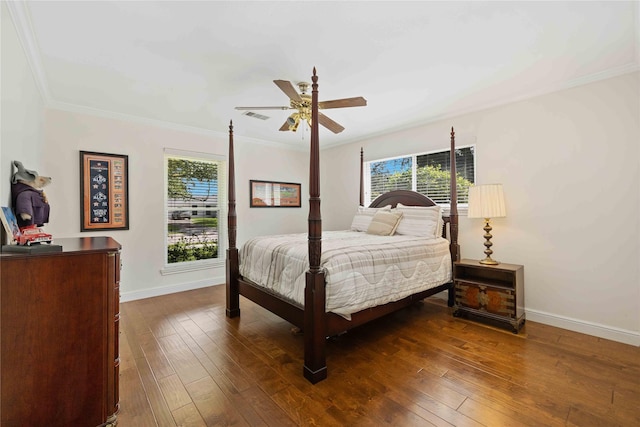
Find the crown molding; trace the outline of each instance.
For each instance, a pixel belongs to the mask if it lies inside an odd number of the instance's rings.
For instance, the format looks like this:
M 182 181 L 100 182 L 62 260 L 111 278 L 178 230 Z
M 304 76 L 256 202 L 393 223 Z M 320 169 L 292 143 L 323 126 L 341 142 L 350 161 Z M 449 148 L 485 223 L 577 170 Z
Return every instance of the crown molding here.
M 52 101 L 46 107 L 50 109 L 88 115 L 109 119 L 129 122 L 149 126 L 221 139 L 225 140 L 228 139 L 228 133 L 170 122 L 162 120 L 148 118 L 84 106 L 75 104 Z M 238 135 L 234 133 L 234 140 L 238 142 L 243 142 L 283 149 L 298 151 L 305 151 L 302 147 L 271 141 L 242 136 Z
M 572 80 L 563 84 L 549 86 L 545 88 L 504 98 L 490 103 L 480 104 L 473 107 L 463 109 L 453 110 L 444 114 L 431 116 L 431 117 L 418 121 L 387 129 L 383 131 L 372 133 L 362 138 L 325 145 L 322 149 L 332 148 L 338 146 L 351 143 L 357 143 L 366 141 L 370 139 L 420 127 L 433 123 L 450 119 L 513 103 L 532 99 L 536 97 L 558 92 L 631 73 L 640 71 L 640 64 L 636 62 L 635 62 Z
M 575 79 L 562 85 L 550 86 L 544 89 L 525 93 L 470 108 L 455 110 L 445 114 L 430 117 L 425 120 L 391 128 L 384 131 L 370 134 L 363 138 L 346 140 L 335 143 L 321 144 L 321 151 L 339 146 L 366 141 L 373 138 L 411 129 L 433 123 L 493 108 L 584 85 L 630 73 L 640 71 L 640 64 L 632 63 L 623 66 Z M 143 124 L 156 127 L 220 138 L 228 138 L 227 133 L 154 119 L 131 115 L 74 104 L 59 102 L 49 99 L 47 107 L 53 109 Z M 307 151 L 307 145 L 295 145 L 241 136 L 234 134 L 235 141 L 269 146 L 277 148 L 295 151 Z
M 169 122 L 98 109 L 90 107 L 56 101 L 52 98 L 42 60 L 39 47 L 33 29 L 25 0 L 4 2 L 7 6 L 11 18 L 14 24 L 18 38 L 22 46 L 36 85 L 46 108 L 83 114 L 138 123 L 161 128 L 219 138 L 229 138 L 227 133 L 221 132 Z M 270 146 L 276 148 L 298 151 L 304 151 L 302 147 L 295 146 L 288 144 L 234 135 L 236 141 Z
M 550 88 L 542 94 L 555 92 L 604 80 L 620 76 L 629 73 L 640 71 L 640 63 L 637 59 L 634 62 L 600 72 L 574 79 L 565 84 Z
M 25 1 L 6 1 L 5 3 L 15 27 L 18 38 L 23 48 L 27 60 L 32 71 L 33 77 L 36 85 L 46 107 L 50 104 L 52 99 L 43 66 L 37 41 L 33 32 L 33 28 L 28 10 L 27 10 Z

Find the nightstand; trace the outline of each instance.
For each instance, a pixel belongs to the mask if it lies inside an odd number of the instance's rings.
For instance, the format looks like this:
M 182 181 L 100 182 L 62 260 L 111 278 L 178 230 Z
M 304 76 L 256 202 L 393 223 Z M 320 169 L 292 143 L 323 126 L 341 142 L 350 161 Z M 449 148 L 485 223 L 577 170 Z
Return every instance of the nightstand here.
M 510 325 L 516 334 L 525 322 L 524 301 L 524 267 L 520 265 L 501 263 L 497 265 L 484 265 L 474 260 L 465 259 L 454 263 L 455 303 L 453 315 L 457 317 L 471 315 Z

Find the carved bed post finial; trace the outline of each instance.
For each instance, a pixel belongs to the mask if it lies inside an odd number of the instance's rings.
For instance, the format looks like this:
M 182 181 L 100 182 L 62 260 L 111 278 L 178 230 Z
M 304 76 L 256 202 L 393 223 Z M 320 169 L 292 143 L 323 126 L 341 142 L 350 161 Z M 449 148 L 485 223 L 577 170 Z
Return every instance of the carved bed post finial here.
M 360 156 L 360 187 L 359 204 L 360 206 L 364 206 L 364 172 L 363 147 L 361 147 Z

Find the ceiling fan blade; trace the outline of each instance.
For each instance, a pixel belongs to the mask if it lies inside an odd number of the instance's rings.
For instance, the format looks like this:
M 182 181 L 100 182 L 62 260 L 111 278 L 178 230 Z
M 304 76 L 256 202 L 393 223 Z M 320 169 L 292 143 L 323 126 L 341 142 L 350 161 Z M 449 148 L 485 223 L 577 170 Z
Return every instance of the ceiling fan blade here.
M 362 97 L 355 97 L 351 98 L 348 98 L 332 100 L 319 102 L 318 105 L 320 109 L 343 108 L 347 107 L 351 107 L 366 106 L 368 101 Z
M 236 110 L 287 110 L 291 108 L 292 107 L 286 106 L 265 106 L 263 107 L 235 107 Z
M 290 126 L 288 122 L 289 121 L 285 121 L 283 125 L 279 128 L 279 131 L 288 131 L 290 130 Z
M 301 96 L 290 81 L 282 80 L 274 80 L 274 83 L 291 99 L 295 101 L 301 102 L 302 100 Z
M 318 122 L 322 125 L 336 134 L 342 132 L 345 128 L 325 115 L 319 112 L 318 113 Z

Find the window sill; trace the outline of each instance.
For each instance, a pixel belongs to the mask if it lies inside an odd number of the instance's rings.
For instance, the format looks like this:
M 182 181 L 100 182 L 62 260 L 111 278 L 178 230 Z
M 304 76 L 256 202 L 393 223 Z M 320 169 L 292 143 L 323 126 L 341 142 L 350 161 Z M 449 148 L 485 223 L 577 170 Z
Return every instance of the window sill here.
M 224 259 L 217 259 L 215 260 L 195 261 L 178 263 L 166 265 L 160 271 L 161 275 L 169 275 L 197 271 L 205 270 L 215 268 L 224 267 L 225 263 Z
M 464 205 L 466 206 L 459 206 L 457 210 L 458 210 L 458 216 L 467 216 L 468 212 L 468 206 Z M 443 207 L 442 212 L 444 216 L 449 216 L 450 210 L 449 206 Z

